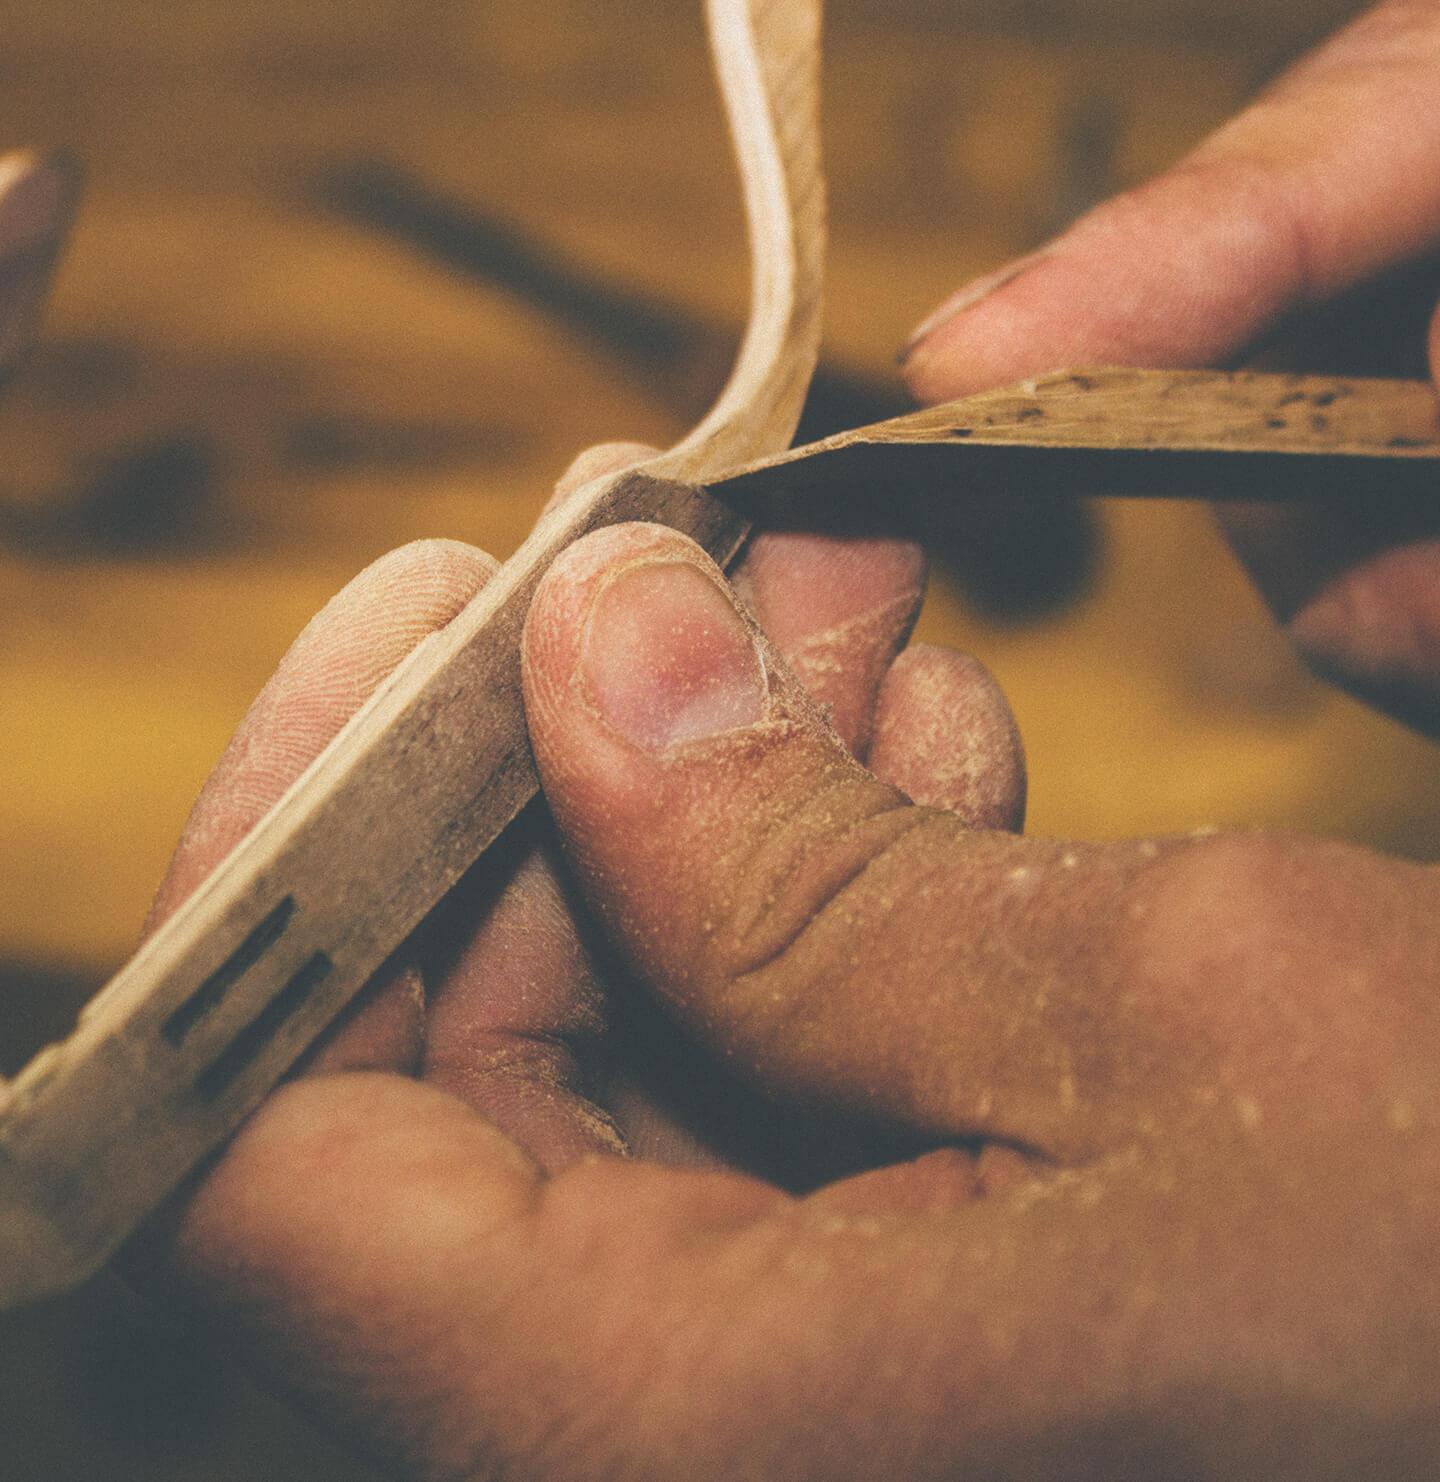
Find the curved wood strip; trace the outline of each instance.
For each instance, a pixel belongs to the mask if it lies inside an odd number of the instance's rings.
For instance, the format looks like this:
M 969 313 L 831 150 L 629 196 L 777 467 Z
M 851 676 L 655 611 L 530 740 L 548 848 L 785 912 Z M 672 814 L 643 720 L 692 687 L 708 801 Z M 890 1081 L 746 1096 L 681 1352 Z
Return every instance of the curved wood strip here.
M 726 103 L 745 203 L 751 262 L 751 303 L 746 332 L 729 382 L 711 412 L 676 448 L 644 466 L 649 475 L 693 481 L 761 453 L 782 451 L 793 437 L 819 353 L 826 226 L 819 118 L 819 55 L 821 12 L 820 0 L 772 0 L 768 3 L 710 0 L 707 7 L 714 60 Z
M 518 642 L 531 595 L 554 556 L 582 533 L 624 519 L 660 520 L 691 535 L 724 560 L 745 533 L 740 518 L 690 484 L 732 461 L 780 450 L 792 436 L 815 360 L 824 212 L 816 124 L 819 0 L 710 0 L 711 32 L 741 164 L 755 264 L 751 319 L 736 371 L 714 410 L 678 448 L 635 470 L 593 482 L 543 518 L 530 539 L 464 612 L 418 648 L 215 873 L 98 996 L 69 1040 L 39 1055 L 12 1086 L 0 1112 L 0 1304 L 13 1304 L 61 1288 L 93 1270 L 188 1171 L 234 1127 L 536 791 L 520 695 Z

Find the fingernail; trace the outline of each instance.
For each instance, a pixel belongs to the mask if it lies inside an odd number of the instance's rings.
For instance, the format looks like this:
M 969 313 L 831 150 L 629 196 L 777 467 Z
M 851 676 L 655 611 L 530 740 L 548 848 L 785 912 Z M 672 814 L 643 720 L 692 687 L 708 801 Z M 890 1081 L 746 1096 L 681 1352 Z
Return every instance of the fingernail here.
M 0 372 L 10 367 L 28 347 L 37 332 L 55 264 L 71 221 L 79 187 L 79 169 L 62 157 L 42 158 L 24 151 L 0 157 Z
M 1040 249 L 1016 260 L 997 270 L 969 282 L 941 303 L 914 331 L 898 353 L 898 364 L 904 365 L 920 345 L 938 329 L 1016 279 L 1049 254 L 1050 249 Z
M 766 713 L 768 693 L 765 672 L 755 640 L 728 594 L 709 575 L 689 561 L 663 560 L 633 564 L 610 579 L 593 602 L 582 641 L 580 671 L 595 709 L 612 730 L 642 750 L 657 754 L 679 745 L 755 723 Z

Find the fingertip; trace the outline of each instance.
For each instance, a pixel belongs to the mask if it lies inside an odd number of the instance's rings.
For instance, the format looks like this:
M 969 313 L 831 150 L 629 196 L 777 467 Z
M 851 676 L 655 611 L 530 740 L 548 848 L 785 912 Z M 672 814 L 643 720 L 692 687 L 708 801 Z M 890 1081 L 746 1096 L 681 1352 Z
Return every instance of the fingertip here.
M 305 692 L 318 692 L 326 701 L 327 719 L 345 718 L 422 639 L 454 618 L 498 570 L 499 563 L 485 551 L 456 540 L 435 538 L 410 542 L 376 559 L 328 601 L 308 623 L 282 659 L 260 700 L 293 702 Z
M 523 685 L 532 741 L 541 760 L 552 752 L 560 757 L 595 717 L 584 701 L 578 674 L 590 614 L 602 588 L 625 568 L 660 562 L 689 562 L 702 570 L 713 565 L 698 546 L 673 530 L 654 524 L 638 522 L 605 527 L 576 540 L 558 554 L 538 586 L 526 617 L 521 643 Z M 604 633 L 596 633 L 596 654 L 606 652 Z
M 572 462 L 556 482 L 552 493 L 545 506 L 547 511 L 565 500 L 569 495 L 593 480 L 619 472 L 657 456 L 659 450 L 647 444 L 630 441 L 615 441 L 592 446 L 582 451 Z
M 1214 158 L 1189 162 L 1090 211 L 1051 244 L 965 289 L 927 326 L 904 360 L 903 375 L 912 394 L 924 404 L 938 403 L 1054 370 L 1092 366 L 1197 367 L 1226 362 L 1258 338 L 1292 303 L 1318 289 L 1296 251 L 1296 198 L 1276 173 L 1217 153 Z
M 456 540 L 415 541 L 388 553 L 363 570 L 321 609 L 291 645 L 268 683 L 250 707 L 195 804 L 146 923 L 146 934 L 161 923 L 259 820 L 392 671 L 430 634 L 449 623 L 490 579 L 499 563 L 482 551 Z
M 735 587 L 807 692 L 828 715 L 837 734 L 861 758 L 869 744 L 876 695 L 885 672 L 910 633 L 924 598 L 928 563 L 919 544 L 898 538 L 773 531 L 755 536 L 734 579 Z
M 998 684 L 978 659 L 936 646 L 917 645 L 900 654 L 881 687 L 869 764 L 874 773 L 916 802 L 955 813 L 974 829 L 1018 832 L 1024 824 L 1026 777 L 1023 745 L 1010 706 Z
M 1032 286 L 1018 283 L 1035 272 L 1047 254 L 1045 250 L 1026 256 L 964 284 L 924 318 L 900 352 L 900 372 L 912 397 L 925 406 L 969 395 L 1015 377 L 1008 373 L 1017 356 L 1006 329 L 1013 296 L 1018 296 L 1021 307 Z M 1043 345 L 1024 348 L 1043 355 Z M 1000 340 L 991 338 L 998 330 Z

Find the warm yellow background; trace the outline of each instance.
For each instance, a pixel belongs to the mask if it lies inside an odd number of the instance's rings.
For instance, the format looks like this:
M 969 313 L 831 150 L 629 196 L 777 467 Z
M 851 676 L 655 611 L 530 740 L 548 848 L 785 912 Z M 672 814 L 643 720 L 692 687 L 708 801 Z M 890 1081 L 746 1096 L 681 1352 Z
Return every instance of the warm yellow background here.
M 348 162 L 379 161 L 523 230 L 601 279 L 731 328 L 744 311 L 745 266 L 732 182 L 692 0 L 677 0 L 9 0 L 0 19 L 0 145 L 65 144 L 89 163 L 91 188 L 41 352 L 0 406 L 0 1025 L 13 1059 L 123 958 L 193 794 L 244 707 L 307 614 L 363 563 L 401 540 L 440 533 L 511 551 L 572 451 L 604 437 L 674 438 L 692 391 L 654 385 L 580 329 L 493 282 L 448 272 L 409 245 L 327 209 L 316 181 Z M 1163 165 L 1246 95 L 1285 54 L 1354 6 L 1326 0 L 833 0 L 826 81 L 833 209 L 830 353 L 853 371 L 883 380 L 911 323 L 953 285 L 1040 240 L 1088 202 Z M 1052 620 L 1007 626 L 980 618 L 942 568 L 922 633 L 975 648 L 1006 683 L 1029 741 L 1034 828 L 1083 836 L 1252 823 L 1322 829 L 1431 858 L 1440 846 L 1440 778 L 1430 746 L 1322 690 L 1299 672 L 1197 508 L 1104 507 L 1104 560 L 1093 592 Z M 319 1479 L 355 1475 L 320 1444 L 104 1287 L 0 1327 L 0 1473 L 18 1477 Z

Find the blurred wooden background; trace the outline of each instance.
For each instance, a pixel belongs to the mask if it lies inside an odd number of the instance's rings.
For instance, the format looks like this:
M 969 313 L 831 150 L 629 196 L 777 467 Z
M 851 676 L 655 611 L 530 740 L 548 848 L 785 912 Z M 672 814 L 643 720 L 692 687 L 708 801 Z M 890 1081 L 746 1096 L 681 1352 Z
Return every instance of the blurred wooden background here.
M 125 956 L 190 801 L 243 709 L 307 615 L 364 563 L 404 539 L 446 534 L 509 553 L 572 452 L 602 438 L 673 439 L 719 383 L 746 298 L 738 208 L 694 0 L 162 0 L 8 0 L 0 58 L 0 145 L 65 145 L 87 162 L 91 185 L 42 348 L 0 404 L 0 1066 L 13 1071 Z M 1440 780 L 1427 745 L 1323 690 L 1299 671 L 1197 508 L 1105 506 L 1054 518 L 956 516 L 921 631 L 980 651 L 1006 684 L 1028 739 L 1035 830 L 1094 835 L 1251 823 L 1321 829 L 1427 858 L 1440 854 Z M 826 122 L 834 209 L 827 376 L 816 418 L 838 425 L 894 407 L 893 353 L 919 315 L 964 278 L 1035 244 L 1092 201 L 1161 167 L 1250 93 L 1285 58 L 1358 7 L 1342 0 L 832 0 Z M 0 1477 L 319 1480 L 357 1475 L 320 1441 L 106 1281 L 74 1299 L 0 1323 Z

